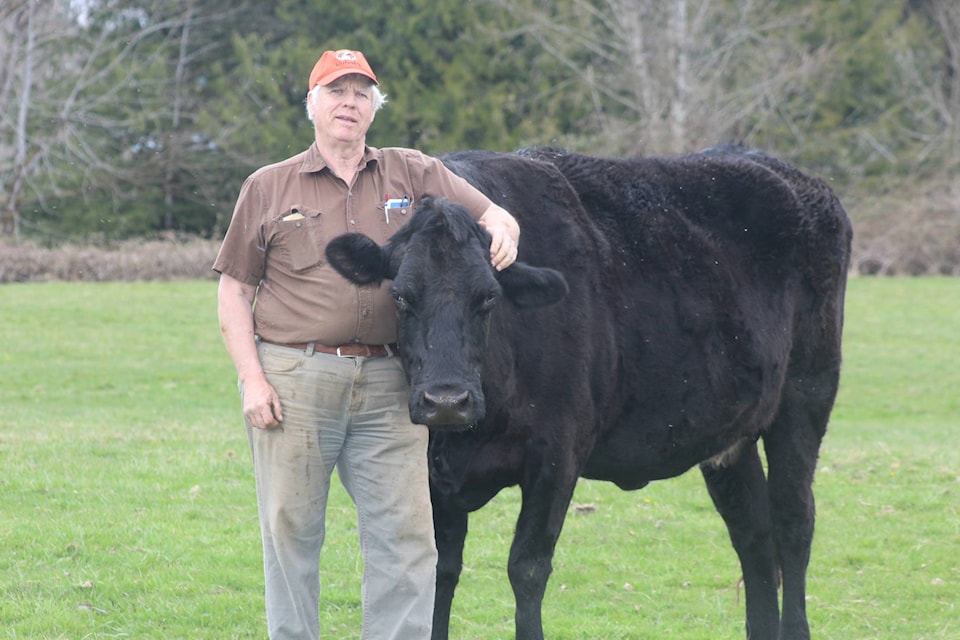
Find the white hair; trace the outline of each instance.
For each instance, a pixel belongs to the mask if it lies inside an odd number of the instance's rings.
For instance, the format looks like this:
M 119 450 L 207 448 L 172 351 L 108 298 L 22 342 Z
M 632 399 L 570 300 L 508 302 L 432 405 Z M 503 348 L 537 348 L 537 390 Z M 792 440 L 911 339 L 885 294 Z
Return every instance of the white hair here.
M 370 84 L 372 95 L 372 105 L 375 113 L 381 109 L 388 101 L 387 94 L 383 93 L 377 84 Z M 310 109 L 310 103 L 315 99 L 317 94 L 324 86 L 318 85 L 308 92 L 304 102 L 307 118 L 313 123 L 313 118 Z

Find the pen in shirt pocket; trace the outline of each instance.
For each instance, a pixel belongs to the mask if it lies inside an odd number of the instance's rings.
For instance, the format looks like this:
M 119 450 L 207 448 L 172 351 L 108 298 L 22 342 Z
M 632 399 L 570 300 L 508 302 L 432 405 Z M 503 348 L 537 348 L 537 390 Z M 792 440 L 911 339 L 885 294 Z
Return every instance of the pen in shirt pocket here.
M 411 200 L 410 196 L 404 196 L 401 198 L 390 198 L 387 193 L 383 206 L 384 208 L 385 221 L 389 224 L 391 210 L 400 209 L 402 215 L 405 215 L 411 204 Z
M 305 217 L 301 210 L 301 208 L 299 205 L 295 205 L 289 210 L 291 211 L 280 219 L 283 221 L 291 221 L 303 219 Z

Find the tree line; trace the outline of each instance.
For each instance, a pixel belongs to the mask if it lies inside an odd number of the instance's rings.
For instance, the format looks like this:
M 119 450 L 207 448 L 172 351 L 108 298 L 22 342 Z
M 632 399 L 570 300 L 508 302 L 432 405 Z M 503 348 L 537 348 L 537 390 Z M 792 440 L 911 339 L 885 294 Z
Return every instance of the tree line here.
M 227 225 L 241 181 L 255 168 L 305 149 L 313 137 L 303 106 L 308 72 L 323 49 L 363 49 L 378 75 L 390 102 L 377 116 L 367 140 L 375 146 L 411 146 L 432 154 L 473 147 L 503 151 L 547 145 L 604 155 L 670 154 L 694 151 L 727 140 L 763 148 L 826 178 L 842 193 L 858 203 L 881 195 L 949 188 L 960 169 L 960 4 L 951 0 L 812 0 L 803 4 L 785 0 L 407 0 L 343 3 L 313 0 L 6 0 L 0 10 L 0 235 L 12 238 L 112 240 L 172 231 L 217 238 Z

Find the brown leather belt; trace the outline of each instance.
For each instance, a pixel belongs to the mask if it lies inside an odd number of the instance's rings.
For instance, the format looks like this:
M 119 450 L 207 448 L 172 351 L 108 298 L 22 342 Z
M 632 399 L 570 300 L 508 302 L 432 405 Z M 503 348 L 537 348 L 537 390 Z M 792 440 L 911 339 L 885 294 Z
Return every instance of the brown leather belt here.
M 398 345 L 394 343 L 384 345 L 378 344 L 373 345 L 358 343 L 349 343 L 337 346 L 326 345 L 319 343 L 293 343 L 289 344 L 280 344 L 279 346 L 307 351 L 311 353 L 317 352 L 337 355 L 343 357 L 390 357 L 398 354 Z

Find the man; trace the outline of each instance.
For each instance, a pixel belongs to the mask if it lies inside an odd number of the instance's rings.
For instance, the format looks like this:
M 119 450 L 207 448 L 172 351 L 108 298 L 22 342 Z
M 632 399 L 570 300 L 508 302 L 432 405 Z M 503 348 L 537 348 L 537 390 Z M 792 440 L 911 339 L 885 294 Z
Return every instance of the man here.
M 509 266 L 516 257 L 519 228 L 510 215 L 434 159 L 410 149 L 376 149 L 366 145 L 366 132 L 385 101 L 376 77 L 361 52 L 342 50 L 324 52 L 310 74 L 305 109 L 314 126 L 315 141 L 307 151 L 257 171 L 245 181 L 214 267 L 220 274 L 218 309 L 224 343 L 238 373 L 242 404 L 254 465 L 263 543 L 268 629 L 272 640 L 319 638 L 319 555 L 324 539 L 325 509 L 333 468 L 356 505 L 364 569 L 362 593 L 364 639 L 424 639 L 430 636 L 435 584 L 436 560 L 426 454 L 428 429 L 410 422 L 406 407 L 408 390 L 399 359 L 395 357 L 395 315 L 388 282 L 378 289 L 357 288 L 336 274 L 324 260 L 324 244 L 341 233 L 359 231 L 382 243 L 408 220 L 423 194 L 440 195 L 463 204 L 492 235 L 491 262 L 498 270 Z

